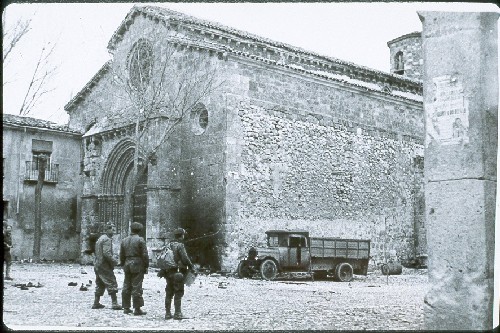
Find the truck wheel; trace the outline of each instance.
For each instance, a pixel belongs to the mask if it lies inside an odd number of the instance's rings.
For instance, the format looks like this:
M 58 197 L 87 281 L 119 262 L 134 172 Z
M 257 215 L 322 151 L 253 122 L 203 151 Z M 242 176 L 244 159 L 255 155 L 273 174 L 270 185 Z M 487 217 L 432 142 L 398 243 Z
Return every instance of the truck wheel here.
M 348 263 L 340 263 L 336 268 L 335 272 L 335 276 L 339 281 L 344 282 L 350 282 L 353 278 L 353 270 L 352 266 Z
M 278 271 L 276 263 L 272 260 L 271 259 L 267 259 L 262 262 L 262 263 L 260 267 L 261 277 L 266 280 L 274 280 L 277 275 Z
M 249 273 L 248 267 L 246 262 L 242 260 L 238 265 L 237 270 L 237 274 L 239 278 L 245 278 L 249 277 L 250 274 Z

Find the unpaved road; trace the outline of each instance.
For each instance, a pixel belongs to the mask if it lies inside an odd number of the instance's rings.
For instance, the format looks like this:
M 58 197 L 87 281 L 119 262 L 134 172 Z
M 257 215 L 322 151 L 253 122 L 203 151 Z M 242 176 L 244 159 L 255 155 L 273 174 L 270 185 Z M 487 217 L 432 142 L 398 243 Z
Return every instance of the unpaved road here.
M 187 287 L 183 303 L 183 314 L 191 318 L 183 321 L 164 320 L 164 280 L 157 277 L 153 269 L 145 276 L 144 293 L 146 316 L 125 315 L 122 311 L 114 311 L 110 309 L 111 300 L 107 294 L 100 301 L 107 306 L 101 310 L 91 310 L 94 292 L 94 283 L 85 291 L 78 290 L 82 283 L 94 282 L 93 267 L 76 264 L 28 264 L 14 263 L 12 271 L 15 281 L 4 281 L 3 312 L 4 325 L 13 329 L 70 329 L 101 328 L 134 329 L 150 328 L 172 330 L 367 330 L 423 330 L 423 299 L 428 288 L 427 271 L 404 269 L 403 275 L 386 277 L 375 271 L 366 276 L 355 276 L 355 280 L 349 283 L 300 279 L 280 281 L 266 281 L 254 279 L 239 279 L 231 277 L 199 275 L 192 286 Z M 27 282 L 40 283 L 42 287 L 23 290 L 13 285 Z M 123 281 L 122 272 L 118 267 L 115 271 L 120 288 Z M 68 286 L 68 282 L 77 282 L 78 286 Z

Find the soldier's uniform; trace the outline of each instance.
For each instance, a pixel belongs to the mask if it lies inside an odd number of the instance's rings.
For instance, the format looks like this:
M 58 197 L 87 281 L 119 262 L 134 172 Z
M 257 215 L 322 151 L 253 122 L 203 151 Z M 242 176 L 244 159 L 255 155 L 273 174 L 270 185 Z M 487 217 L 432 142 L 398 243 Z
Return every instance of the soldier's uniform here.
M 4 220 L 3 244 L 4 242 L 4 260 L 6 268 L 5 275 L 5 280 L 13 280 L 10 274 L 12 258 L 11 255 L 12 240 L 11 231 L 11 227 L 7 225 Z
M 166 278 L 166 282 L 165 311 L 166 309 L 165 319 L 182 319 L 183 317 L 181 310 L 181 300 L 184 294 L 184 278 L 188 270 L 194 271 L 193 265 L 187 254 L 184 244 L 179 241 L 182 239 L 185 233 L 184 229 L 180 228 L 173 231 L 177 239 L 169 243 L 174 254 L 174 259 L 178 266 L 167 270 L 161 270 L 158 275 Z M 172 298 L 174 298 L 174 317 L 171 313 L 171 306 Z
M 100 297 L 104 295 L 104 291 L 107 290 L 112 299 L 112 308 L 116 310 L 122 309 L 120 305 L 118 304 L 116 295 L 118 291 L 118 285 L 113 271 L 117 261 L 113 255 L 112 238 L 107 234 L 100 236 L 95 245 L 94 270 L 96 277 L 96 284 L 94 305 L 91 307 L 94 309 L 99 309 L 105 307 L 99 301 Z M 108 226 L 111 231 L 113 226 Z
M 139 223 L 135 222 L 131 225 L 131 235 L 121 240 L 120 255 L 120 264 L 122 265 L 125 277 L 124 278 L 122 293 L 122 305 L 124 309 L 124 313 L 133 313 L 130 309 L 131 305 L 131 298 L 132 298 L 134 310 L 134 315 L 143 315 L 147 313 L 139 309 L 145 304 L 142 296 L 143 292 L 142 285 L 145 273 L 147 273 L 149 265 L 149 259 L 145 240 L 137 234 L 142 230 L 143 226 Z

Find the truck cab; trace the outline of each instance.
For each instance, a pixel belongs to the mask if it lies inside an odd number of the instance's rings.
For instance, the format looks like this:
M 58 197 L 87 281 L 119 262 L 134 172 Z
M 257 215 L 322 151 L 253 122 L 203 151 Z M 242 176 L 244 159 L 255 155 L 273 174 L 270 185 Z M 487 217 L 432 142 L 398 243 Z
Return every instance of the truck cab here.
M 288 231 L 280 230 L 270 230 L 266 232 L 267 238 L 267 244 L 269 248 L 277 248 L 279 255 L 277 258 L 279 267 L 285 268 L 290 271 L 303 271 L 308 269 L 310 263 L 309 234 L 307 231 L 297 230 Z

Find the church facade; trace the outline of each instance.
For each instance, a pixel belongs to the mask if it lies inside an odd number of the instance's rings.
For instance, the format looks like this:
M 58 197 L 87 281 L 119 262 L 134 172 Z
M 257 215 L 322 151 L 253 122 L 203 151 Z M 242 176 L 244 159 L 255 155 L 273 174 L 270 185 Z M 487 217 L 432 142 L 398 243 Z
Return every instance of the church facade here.
M 233 270 L 249 246 L 265 245 L 265 231 L 271 229 L 305 229 L 313 236 L 371 239 L 373 264 L 380 262 L 391 252 L 403 259 L 415 258 L 426 253 L 423 188 L 423 149 L 424 131 L 420 61 L 416 60 L 410 72 L 408 56 L 419 57 L 404 47 L 415 43 L 413 33 L 391 42 L 391 73 L 386 73 L 308 51 L 162 8 L 133 7 L 107 45 L 112 58 L 65 107 L 70 117 L 70 127 L 83 132 L 83 192 L 80 199 L 81 241 L 83 249 L 91 233 L 98 232 L 104 223 L 114 222 L 121 238 L 127 234 L 130 223 L 136 221 L 145 225 L 144 235 L 151 251 L 163 244 L 177 226 L 185 227 L 192 241 L 186 244 L 194 261 L 217 270 Z M 152 103 L 167 83 L 185 93 L 173 94 L 171 89 L 162 93 L 165 103 Z M 181 87 L 195 71 L 197 82 L 184 91 Z M 187 99 L 192 106 L 184 113 L 176 113 Z M 155 81 L 154 76 L 161 72 L 170 74 Z M 194 97 L 192 91 L 210 87 Z M 154 116 L 145 116 L 149 109 L 154 110 Z

